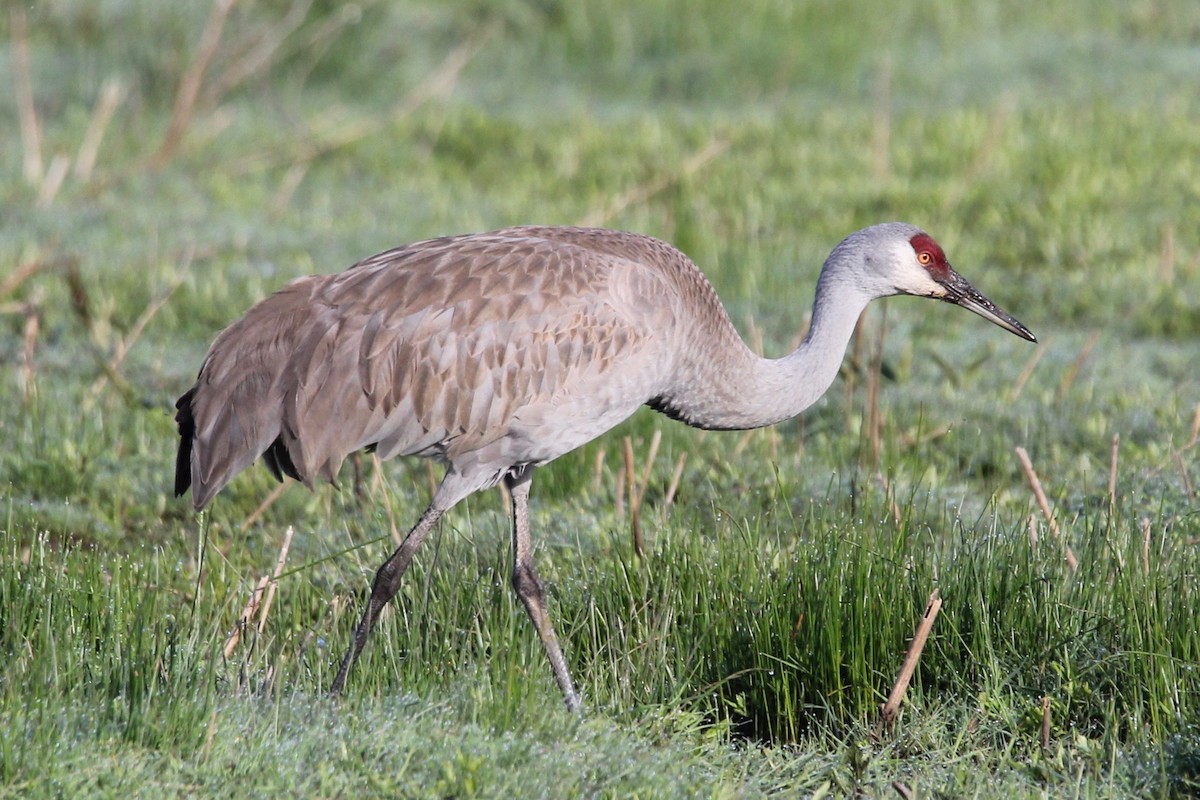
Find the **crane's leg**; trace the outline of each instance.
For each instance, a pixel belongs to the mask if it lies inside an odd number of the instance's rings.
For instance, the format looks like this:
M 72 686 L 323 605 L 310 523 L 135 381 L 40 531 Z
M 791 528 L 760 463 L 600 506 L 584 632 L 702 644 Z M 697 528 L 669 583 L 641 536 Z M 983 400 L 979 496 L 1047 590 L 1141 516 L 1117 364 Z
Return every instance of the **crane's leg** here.
M 340 695 L 350 669 L 364 647 L 367 638 L 381 611 L 397 592 L 403 575 L 411 563 L 414 553 L 445 512 L 453 503 L 445 504 L 439 503 L 440 491 L 422 515 L 418 522 L 390 557 L 377 571 L 372 590 L 366 609 L 354 633 L 353 642 L 345 655 L 331 688 L 331 694 Z
M 541 639 L 567 706 L 573 713 L 581 710 L 581 700 L 575 688 L 563 653 L 546 609 L 544 589 L 533 565 L 530 534 L 528 500 L 531 482 L 532 468 L 526 467 L 515 474 L 511 474 L 504 479 L 512 498 L 514 563 L 512 577 L 512 586 L 521 600 Z

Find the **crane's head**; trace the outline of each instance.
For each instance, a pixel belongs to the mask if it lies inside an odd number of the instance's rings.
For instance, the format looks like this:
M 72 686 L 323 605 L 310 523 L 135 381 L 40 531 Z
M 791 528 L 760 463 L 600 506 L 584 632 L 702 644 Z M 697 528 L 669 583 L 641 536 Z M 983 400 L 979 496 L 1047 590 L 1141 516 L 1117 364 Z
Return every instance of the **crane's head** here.
M 1036 341 L 1036 337 L 1020 322 L 981 293 L 951 267 L 941 246 L 925 231 L 905 223 L 885 223 L 861 230 L 847 238 L 831 255 L 832 261 L 843 249 L 849 263 L 859 262 L 863 271 L 856 277 L 863 287 L 877 296 L 904 294 L 940 299 L 964 307 L 1016 335 L 1030 341 Z

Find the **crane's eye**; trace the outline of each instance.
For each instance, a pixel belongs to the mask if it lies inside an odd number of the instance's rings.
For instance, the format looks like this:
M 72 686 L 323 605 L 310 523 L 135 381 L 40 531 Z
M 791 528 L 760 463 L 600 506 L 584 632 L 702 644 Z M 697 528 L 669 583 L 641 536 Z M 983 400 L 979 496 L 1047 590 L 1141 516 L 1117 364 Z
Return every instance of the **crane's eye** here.
M 920 264 L 927 266 L 933 261 L 932 256 L 928 251 L 923 251 L 918 254 L 918 260 Z

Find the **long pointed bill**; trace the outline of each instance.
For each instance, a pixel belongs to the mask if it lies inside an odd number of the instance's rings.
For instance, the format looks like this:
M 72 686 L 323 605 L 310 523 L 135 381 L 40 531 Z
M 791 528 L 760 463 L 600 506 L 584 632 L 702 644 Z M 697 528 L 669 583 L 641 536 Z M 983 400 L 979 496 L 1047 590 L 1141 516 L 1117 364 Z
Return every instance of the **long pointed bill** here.
M 975 288 L 964 278 L 952 269 L 949 269 L 947 278 L 939 281 L 947 292 L 942 299 L 956 304 L 975 313 L 1014 334 L 1031 342 L 1037 342 L 1036 338 L 1022 323 L 1000 308 Z

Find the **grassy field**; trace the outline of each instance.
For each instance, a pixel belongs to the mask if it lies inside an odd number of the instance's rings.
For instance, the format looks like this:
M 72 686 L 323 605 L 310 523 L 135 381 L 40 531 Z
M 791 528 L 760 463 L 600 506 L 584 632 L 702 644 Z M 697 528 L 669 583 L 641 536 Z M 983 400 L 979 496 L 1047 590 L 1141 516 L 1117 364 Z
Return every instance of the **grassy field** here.
M 2 17 L 0 177 L 0 797 L 169 796 L 637 797 L 874 796 L 1186 797 L 1200 793 L 1200 76 L 1200 6 L 1192 2 L 836 3 L 598 0 L 594 2 L 269 2 L 253 4 L 46 0 Z M 697 433 L 645 409 L 615 432 L 539 472 L 533 499 L 538 563 L 587 713 L 567 714 L 534 632 L 509 587 L 508 518 L 498 495 L 471 497 L 424 547 L 338 702 L 325 695 L 375 568 L 426 503 L 435 475 L 424 462 L 364 462 L 360 501 L 349 465 L 339 488 L 276 487 L 261 467 L 236 479 L 201 518 L 169 494 L 176 442 L 172 413 L 216 331 L 295 275 L 335 271 L 381 249 L 424 237 L 531 222 L 600 224 L 661 235 L 704 267 L 752 345 L 778 355 L 798 339 L 824 255 L 850 230 L 892 218 L 926 226 L 962 273 L 1040 336 L 1034 347 L 954 308 L 901 297 L 867 312 L 841 380 L 802 418 L 756 433 Z M 881 726 L 879 713 L 933 590 L 943 602 L 894 726 Z M 634 555 L 622 438 L 635 452 L 646 558 Z

